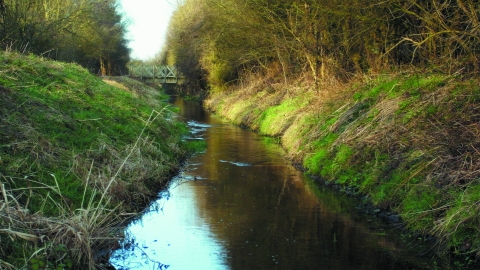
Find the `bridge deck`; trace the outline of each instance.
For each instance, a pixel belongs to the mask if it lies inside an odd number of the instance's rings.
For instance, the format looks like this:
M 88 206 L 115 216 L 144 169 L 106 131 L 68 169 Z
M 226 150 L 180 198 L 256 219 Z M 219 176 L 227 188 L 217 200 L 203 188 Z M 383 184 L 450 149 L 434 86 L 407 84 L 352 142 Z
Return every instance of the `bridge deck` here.
M 176 67 L 172 66 L 148 65 L 138 65 L 136 66 L 132 66 L 128 67 L 129 71 L 129 75 L 132 77 L 139 77 L 143 80 L 144 79 L 151 79 L 157 81 L 161 83 L 178 83 L 179 79 L 182 79 L 177 70 Z

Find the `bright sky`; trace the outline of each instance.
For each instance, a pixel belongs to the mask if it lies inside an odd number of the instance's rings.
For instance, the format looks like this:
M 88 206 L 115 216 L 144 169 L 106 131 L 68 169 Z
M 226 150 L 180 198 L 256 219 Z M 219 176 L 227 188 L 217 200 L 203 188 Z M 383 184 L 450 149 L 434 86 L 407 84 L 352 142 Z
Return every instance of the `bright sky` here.
M 128 32 L 127 37 L 130 41 L 129 46 L 132 50 L 131 57 L 133 59 L 147 60 L 154 57 L 157 53 L 161 51 L 165 41 L 166 32 L 170 17 L 175 8 L 176 1 L 168 0 L 119 0 L 121 13 L 124 14 L 126 20 L 129 20 Z

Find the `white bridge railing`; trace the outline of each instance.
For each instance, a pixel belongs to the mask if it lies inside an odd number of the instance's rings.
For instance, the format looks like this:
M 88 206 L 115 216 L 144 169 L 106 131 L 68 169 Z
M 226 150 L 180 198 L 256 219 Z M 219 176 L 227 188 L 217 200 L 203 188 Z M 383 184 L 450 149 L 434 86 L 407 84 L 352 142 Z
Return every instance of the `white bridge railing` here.
M 171 66 L 149 65 L 137 65 L 128 67 L 130 77 L 139 77 L 143 80 L 152 80 L 157 81 L 161 83 L 178 83 L 180 78 L 179 73 L 176 68 L 177 67 Z

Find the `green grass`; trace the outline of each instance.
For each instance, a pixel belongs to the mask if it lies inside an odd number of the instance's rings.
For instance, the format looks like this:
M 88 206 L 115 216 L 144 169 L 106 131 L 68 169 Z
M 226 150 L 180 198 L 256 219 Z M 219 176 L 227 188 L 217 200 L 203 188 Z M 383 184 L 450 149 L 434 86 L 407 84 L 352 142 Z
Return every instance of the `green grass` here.
M 440 219 L 439 224 L 435 229 L 435 232 L 446 236 L 443 239 L 447 245 L 454 247 L 454 253 L 459 254 L 467 254 L 475 257 L 476 250 L 471 249 L 472 245 L 474 247 L 480 245 L 480 237 L 478 233 L 478 225 L 480 221 L 480 217 L 478 215 L 478 208 L 480 204 L 480 184 L 478 180 L 473 183 L 464 189 L 458 189 L 453 191 L 450 195 L 453 200 L 451 203 L 452 205 L 446 212 L 445 216 Z
M 380 75 L 361 82 L 343 85 L 343 90 L 335 87 L 331 90 L 322 88 L 323 93 L 316 98 L 303 98 L 312 93 L 308 85 L 302 90 L 296 86 L 305 81 L 300 79 L 289 86 L 296 93 L 279 99 L 280 92 L 259 91 L 249 97 L 249 88 L 232 87 L 227 95 L 214 95 L 206 101 L 216 110 L 215 104 L 221 104 L 226 109 L 245 99 L 255 106 L 245 112 L 247 119 L 252 113 L 261 115 L 251 127 L 259 130 L 264 134 L 278 136 L 292 161 L 301 163 L 308 172 L 345 187 L 352 187 L 365 195 L 378 207 L 388 209 L 401 215 L 407 227 L 413 232 L 420 235 L 434 235 L 437 240 L 436 251 L 442 254 L 466 254 L 469 258 L 480 258 L 480 234 L 478 227 L 480 220 L 480 162 L 480 129 L 477 125 L 480 121 L 480 85 L 478 77 L 461 77 L 421 70 L 407 70 L 397 73 Z M 252 83 L 257 89 L 262 87 Z
M 329 151 L 332 145 L 338 137 L 338 135 L 333 133 L 328 133 L 325 137 L 312 143 L 313 147 L 313 153 L 305 158 L 303 165 L 312 173 L 321 175 L 323 177 L 330 175 L 333 164 L 332 156 Z
M 67 267 L 73 261 L 77 269 L 92 268 L 102 262 L 93 260 L 93 254 L 122 236 L 114 229 L 122 220 L 131 216 L 121 214 L 139 212 L 157 193 L 180 166 L 180 161 L 187 155 L 204 148 L 202 144 L 184 141 L 182 137 L 188 132 L 185 125 L 172 120 L 170 109 L 159 90 L 126 78 L 108 78 L 104 81 L 75 64 L 50 61 L 36 56 L 1 52 L 0 57 L 0 187 L 0 200 L 7 202 L 1 210 L 0 227 L 12 229 L 0 234 L 0 268 L 13 264 L 13 268 L 29 267 L 33 269 Z M 97 233 L 117 235 L 108 241 L 97 240 Z M 19 215 L 34 216 L 37 222 L 23 222 Z M 37 241 L 41 236 L 42 242 Z
M 411 224 L 411 229 L 427 234 L 431 232 L 429 230 L 423 231 L 427 228 L 431 228 L 435 221 L 436 208 L 437 208 L 441 201 L 441 195 L 439 191 L 430 186 L 421 185 L 415 188 L 411 188 L 404 196 L 402 206 L 402 218 Z

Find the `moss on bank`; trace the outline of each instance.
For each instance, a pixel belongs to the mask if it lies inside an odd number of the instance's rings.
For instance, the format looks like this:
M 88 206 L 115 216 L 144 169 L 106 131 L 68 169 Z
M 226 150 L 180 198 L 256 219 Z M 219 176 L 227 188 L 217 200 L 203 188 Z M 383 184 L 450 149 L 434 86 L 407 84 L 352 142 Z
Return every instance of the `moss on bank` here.
M 413 231 L 426 235 L 435 235 L 439 241 L 438 252 L 460 254 L 474 259 L 480 256 L 480 85 L 478 79 L 415 70 L 402 73 L 379 75 L 342 85 L 338 84 L 314 89 L 314 84 L 301 79 L 289 85 L 265 83 L 263 78 L 250 78 L 250 83 L 241 88 L 232 87 L 229 91 L 215 92 L 206 100 L 206 106 L 236 123 L 247 126 L 264 134 L 279 137 L 293 160 L 302 164 L 308 172 L 345 187 L 354 187 L 358 192 L 369 196 L 375 205 L 398 212 L 407 226 Z
M 146 205 L 179 167 L 179 163 L 191 148 L 181 138 L 187 131 L 186 126 L 172 120 L 170 111 L 159 91 L 127 78 L 99 78 L 77 65 L 51 61 L 31 55 L 27 56 L 0 52 L 0 269 L 94 269 L 107 260 L 109 249 L 122 237 L 119 225 L 127 219 L 132 217 Z

